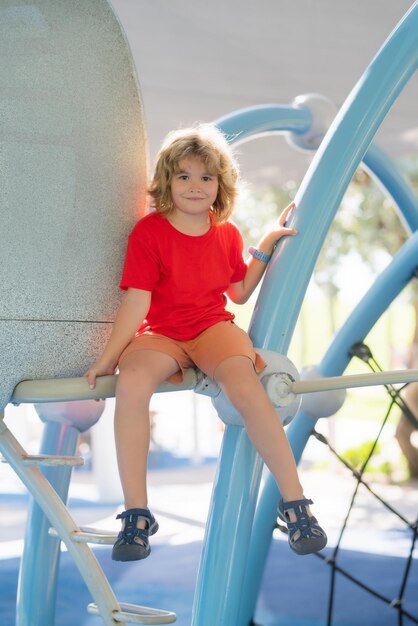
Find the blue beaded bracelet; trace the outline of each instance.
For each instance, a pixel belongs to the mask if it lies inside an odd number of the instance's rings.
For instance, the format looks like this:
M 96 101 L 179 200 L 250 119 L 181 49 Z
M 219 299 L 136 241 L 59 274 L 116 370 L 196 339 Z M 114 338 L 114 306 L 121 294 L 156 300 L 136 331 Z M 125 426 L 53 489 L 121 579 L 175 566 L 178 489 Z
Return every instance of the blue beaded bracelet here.
M 253 257 L 267 264 L 270 260 L 272 255 L 265 254 L 265 253 L 251 246 L 248 251 Z

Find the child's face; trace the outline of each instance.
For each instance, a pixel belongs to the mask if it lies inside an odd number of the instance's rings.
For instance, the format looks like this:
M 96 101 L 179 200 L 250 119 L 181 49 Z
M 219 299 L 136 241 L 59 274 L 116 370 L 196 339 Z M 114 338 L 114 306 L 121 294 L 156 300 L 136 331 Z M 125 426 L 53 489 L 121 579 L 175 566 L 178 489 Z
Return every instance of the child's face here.
M 208 172 L 205 165 L 201 159 L 197 157 L 189 157 L 179 162 L 179 172 L 173 175 L 171 183 L 171 193 L 175 210 L 187 215 L 194 216 L 202 215 L 209 212 L 216 199 L 219 187 L 218 176 Z

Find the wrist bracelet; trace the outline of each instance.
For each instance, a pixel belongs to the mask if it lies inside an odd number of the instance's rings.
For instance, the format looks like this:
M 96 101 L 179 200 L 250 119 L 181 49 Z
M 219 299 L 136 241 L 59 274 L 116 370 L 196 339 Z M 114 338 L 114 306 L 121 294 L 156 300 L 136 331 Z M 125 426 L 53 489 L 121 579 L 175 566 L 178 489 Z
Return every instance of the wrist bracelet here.
M 265 253 L 251 246 L 248 250 L 248 251 L 253 257 L 262 262 L 267 263 L 270 261 L 272 255 L 265 254 Z

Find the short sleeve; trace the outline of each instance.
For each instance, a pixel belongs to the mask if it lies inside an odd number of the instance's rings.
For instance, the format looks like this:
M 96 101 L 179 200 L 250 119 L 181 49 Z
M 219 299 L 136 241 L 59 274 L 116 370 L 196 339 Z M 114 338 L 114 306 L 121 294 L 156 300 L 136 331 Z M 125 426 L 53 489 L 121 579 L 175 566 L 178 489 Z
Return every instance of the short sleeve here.
M 229 282 L 233 283 L 241 281 L 245 276 L 248 268 L 243 258 L 243 239 L 241 234 L 237 227 L 234 224 L 230 223 L 231 227 L 231 258 L 233 265 L 233 273 Z
M 160 276 L 160 265 L 159 258 L 151 237 L 146 228 L 143 228 L 140 221 L 129 236 L 127 248 L 120 286 L 123 291 L 129 288 L 134 288 L 148 291 L 152 291 Z

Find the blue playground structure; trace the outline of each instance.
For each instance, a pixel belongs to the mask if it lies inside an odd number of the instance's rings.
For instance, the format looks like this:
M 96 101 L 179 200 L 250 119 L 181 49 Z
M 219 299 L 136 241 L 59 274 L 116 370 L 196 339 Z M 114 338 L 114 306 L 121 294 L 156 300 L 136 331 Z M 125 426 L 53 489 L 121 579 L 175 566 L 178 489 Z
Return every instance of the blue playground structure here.
M 65 506 L 79 434 L 99 420 L 103 405 L 92 400 L 114 396 L 114 377 L 103 377 L 92 392 L 81 376 L 106 339 L 118 302 L 117 280 L 126 237 L 136 219 L 144 212 L 147 153 L 141 99 L 127 42 L 106 0 L 61 3 L 45 0 L 12 7 L 0 0 L 7 36 L 0 41 L 0 50 L 19 49 L 8 72 L 8 112 L 2 139 L 5 145 L 5 188 L 0 207 L 11 243 L 1 250 L 0 342 L 3 358 L 0 385 L 0 411 L 9 403 L 35 403 L 45 426 L 40 455 L 28 455 L 0 418 L 0 451 L 32 495 L 17 600 L 16 626 L 54 626 L 60 542 L 65 544 L 92 596 L 89 612 L 99 615 L 103 624 L 164 624 L 176 621 L 174 612 L 118 602 L 89 544 L 113 544 L 116 535 L 76 525 Z M 300 459 L 317 420 L 332 414 L 342 406 L 345 388 L 380 384 L 418 381 L 417 369 L 344 377 L 351 345 L 362 341 L 418 269 L 418 199 L 390 160 L 372 141 L 387 112 L 418 66 L 418 5 L 416 1 L 374 58 L 334 119 L 333 105 L 320 95 L 299 96 L 291 105 L 262 106 L 236 111 L 214 122 L 235 142 L 251 140 L 263 134 L 283 133 L 293 146 L 317 152 L 295 199 L 297 209 L 290 220 L 300 235 L 281 242 L 271 260 L 256 304 L 249 331 L 255 345 L 262 350 L 269 367 L 262 375 L 281 420 L 292 421 L 287 431 L 296 459 Z M 252 621 L 272 537 L 280 494 L 273 479 L 268 479 L 260 495 L 262 464 L 239 421 L 214 385 L 198 372 L 190 371 L 182 388 L 211 396 L 226 426 L 207 523 L 192 612 L 192 626 L 248 626 Z M 318 367 L 316 379 L 303 379 L 286 355 L 318 254 L 347 187 L 361 162 L 394 201 L 411 235 L 351 314 L 334 339 Z M 79 46 L 69 45 L 76 32 Z M 159 391 L 174 391 L 167 383 Z

